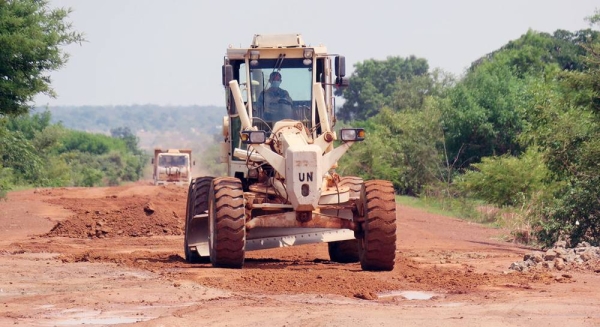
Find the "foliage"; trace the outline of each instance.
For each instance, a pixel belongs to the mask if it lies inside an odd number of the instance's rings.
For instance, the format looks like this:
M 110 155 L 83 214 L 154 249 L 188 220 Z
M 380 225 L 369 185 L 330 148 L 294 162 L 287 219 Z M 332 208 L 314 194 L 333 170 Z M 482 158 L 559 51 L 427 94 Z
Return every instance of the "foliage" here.
M 70 23 L 66 21 L 70 11 L 69 9 L 49 9 L 49 1 L 39 0 L 9 0 L 0 2 L 0 116 L 9 115 L 15 116 L 29 112 L 30 108 L 30 103 L 35 95 L 42 93 L 54 96 L 54 92 L 51 87 L 49 73 L 62 67 L 68 61 L 68 55 L 62 51 L 61 47 L 70 44 L 84 41 L 82 34 L 73 31 Z
M 141 177 L 143 168 L 147 158 L 137 146 L 137 139 L 124 129 L 116 130 L 115 134 L 119 137 L 112 137 L 100 134 L 91 134 L 79 131 L 68 130 L 59 124 L 51 124 L 50 112 L 44 112 L 3 119 L 0 140 L 0 162 L 2 166 L 0 173 L 0 194 L 4 194 L 10 189 L 18 185 L 47 187 L 116 185 L 126 181 L 136 181 Z
M 23 183 L 37 176 L 41 173 L 42 162 L 41 158 L 37 155 L 36 150 L 31 141 L 26 138 L 23 134 L 18 131 L 6 131 L 4 137 L 0 138 L 0 162 L 4 168 L 10 168 L 11 174 L 7 179 L 11 180 L 15 183 Z
M 464 168 L 472 163 L 479 162 L 483 157 L 496 155 L 511 154 L 518 154 L 521 150 L 516 138 L 522 128 L 522 122 L 515 109 L 518 103 L 518 99 L 522 83 L 509 67 L 497 62 L 484 62 L 475 70 L 466 75 L 455 87 L 449 90 L 447 99 L 443 104 L 443 120 L 449 155 L 459 168 Z
M 42 112 L 36 112 L 29 115 L 16 116 L 6 120 L 6 126 L 8 130 L 13 131 L 18 131 L 23 134 L 25 138 L 29 139 L 33 139 L 35 133 L 40 131 L 49 126 L 50 124 L 51 114 L 47 111 Z
M 138 146 L 139 140 L 137 136 L 133 133 L 129 127 L 119 127 L 110 130 L 110 135 L 114 138 L 120 139 L 124 141 L 126 145 L 128 151 L 135 153 L 139 151 Z
M 549 170 L 551 178 L 547 192 L 553 197 L 546 196 L 531 202 L 530 220 L 535 222 L 533 227 L 538 240 L 549 247 L 560 238 L 569 239 L 573 245 L 582 240 L 597 244 L 600 240 L 600 233 L 598 229 L 598 213 L 600 209 L 600 190 L 596 184 L 600 178 L 598 162 L 600 155 L 600 58 L 600 41 L 595 30 L 580 33 L 570 38 L 578 47 L 577 54 L 581 53 L 585 56 L 571 56 L 577 59 L 572 70 L 548 70 L 543 74 L 526 77 L 520 104 L 518 109 L 524 123 L 522 133 L 517 137 L 521 145 L 526 147 L 535 146 L 543 154 L 542 161 Z
M 536 121 L 529 120 L 522 111 L 538 110 L 528 105 L 529 99 L 536 96 L 541 102 L 545 100 L 532 91 L 536 87 L 528 85 L 542 83 L 546 87 L 551 87 L 553 80 L 561 69 L 582 70 L 589 65 L 579 56 L 584 53 L 587 42 L 600 39 L 599 35 L 596 31 L 584 30 L 573 33 L 562 30 L 555 31 L 554 35 L 536 32 L 530 30 L 520 38 L 483 57 L 472 65 L 467 74 L 448 94 L 448 100 L 444 107 L 444 125 L 447 130 L 446 134 L 449 155 L 456 159 L 458 167 L 465 168 L 472 163 L 477 163 L 484 157 L 508 154 L 519 155 L 526 146 L 519 139 L 530 135 L 523 135 L 523 131 Z
M 444 145 L 440 120 L 439 102 L 449 87 L 454 84 L 454 78 L 440 70 L 428 73 L 427 61 L 413 57 L 407 59 L 391 57 L 384 61 L 371 60 L 357 64 L 357 70 L 351 78 L 350 88 L 342 94 L 347 101 L 338 113 L 344 123 L 350 118 L 368 119 L 364 121 L 356 121 L 351 124 L 365 127 L 368 133 L 367 140 L 353 146 L 349 154 L 341 158 L 339 171 L 344 175 L 357 175 L 367 179 L 384 179 L 392 181 L 396 189 L 402 194 L 416 195 L 421 192 L 423 186 L 434 181 L 447 180 L 447 171 L 443 166 Z
M 537 228 L 537 237 L 549 247 L 556 241 L 562 238 L 568 239 L 573 246 L 582 241 L 586 241 L 594 245 L 600 245 L 600 207 L 599 203 L 600 195 L 600 176 L 595 176 L 594 178 L 582 180 L 574 180 L 557 193 L 559 196 L 555 202 L 550 205 L 540 209 L 542 215 Z
M 586 29 L 573 32 L 562 30 L 558 30 L 554 32 L 553 36 L 555 40 L 556 44 L 553 44 L 551 49 L 552 57 L 557 63 L 562 70 L 575 71 L 584 71 L 587 67 L 585 63 L 582 59 L 586 54 L 585 46 L 590 43 L 597 42 L 600 38 L 600 32 L 590 29 Z
M 371 119 L 366 127 L 368 132 L 366 140 L 353 146 L 351 155 L 342 158 L 340 165 L 342 175 L 357 175 L 367 179 L 386 179 L 392 181 L 396 189 L 402 194 L 417 195 L 424 185 L 443 178 L 443 172 L 441 167 L 442 159 L 442 154 L 438 149 L 443 139 L 439 120 L 440 114 L 432 103 L 426 103 L 423 111 L 411 111 L 395 112 L 385 107 L 379 114 Z
M 600 39 L 600 33 L 590 29 L 586 29 L 573 32 L 560 29 L 551 34 L 529 30 L 518 39 L 510 41 L 504 46 L 497 50 L 481 58 L 473 63 L 469 70 L 474 71 L 483 63 L 493 61 L 501 61 L 503 65 L 511 68 L 515 74 L 521 78 L 531 75 L 536 75 L 542 73 L 547 69 L 549 65 L 554 65 L 563 70 L 584 70 L 586 66 L 582 58 L 586 53 L 584 46 Z
M 401 167 L 393 166 L 393 162 L 399 155 L 386 150 L 386 147 L 398 137 L 391 139 L 389 135 L 394 132 L 384 127 L 382 127 L 370 121 L 362 123 L 357 121 L 356 123 L 364 128 L 367 133 L 365 140 L 359 143 L 354 144 L 347 154 L 340 159 L 338 171 L 342 176 L 359 176 L 366 180 L 375 178 L 389 180 L 393 182 L 395 188 L 399 187 L 399 178 Z M 381 115 L 391 114 L 389 109 L 383 109 Z
M 98 155 L 106 154 L 109 150 L 113 141 L 112 137 L 100 134 L 94 134 L 78 131 L 72 131 L 63 138 L 61 146 L 58 151 L 59 153 L 76 151 Z
M 392 107 L 398 97 L 393 96 L 402 91 L 401 87 L 404 83 L 399 82 L 411 82 L 413 78 L 424 77 L 418 80 L 418 84 L 424 85 L 423 93 L 428 87 L 431 82 L 427 79 L 429 66 L 425 59 L 410 56 L 409 58 L 395 57 L 389 57 L 385 60 L 379 60 L 371 59 L 355 65 L 355 69 L 350 78 L 350 86 L 342 91 L 338 91 L 338 95 L 343 95 L 345 101 L 338 113 L 338 118 L 345 121 L 354 120 L 363 120 L 376 115 L 385 106 Z M 413 97 L 412 102 L 419 101 Z M 406 106 L 411 104 L 399 104 Z
M 511 156 L 507 155 L 495 157 L 484 157 L 481 163 L 473 164 L 471 167 L 476 170 L 469 171 L 456 181 L 456 186 L 464 192 L 473 197 L 484 200 L 488 203 L 501 207 L 506 206 L 517 206 L 522 205 L 530 201 L 534 194 L 545 189 L 547 186 L 545 182 L 548 178 L 549 172 L 542 159 L 542 155 L 531 147 L 526 153 L 519 157 Z
M 7 194 L 8 191 L 12 189 L 13 185 L 13 183 L 11 179 L 13 175 L 10 168 L 0 167 L 0 200 L 5 198 Z
M 537 87 L 554 96 L 551 101 L 537 101 L 538 109 L 531 113 L 540 118 L 537 124 L 531 127 L 529 141 L 534 140 L 545 152 L 545 160 L 555 179 L 564 183 L 560 190 L 554 194 L 556 200 L 537 210 L 541 214 L 538 229 L 538 237 L 548 245 L 562 237 L 570 239 L 573 245 L 582 240 L 595 244 L 600 244 L 600 230 L 598 229 L 600 218 L 600 173 L 598 162 L 600 155 L 600 41 L 587 46 L 587 53 L 585 63 L 588 69 L 584 71 L 563 72 L 559 75 L 553 88 Z
M 462 199 L 456 190 L 507 209 L 498 218 L 535 231 L 538 238 L 544 242 L 557 239 L 560 235 L 597 242 L 597 217 L 600 194 L 592 181 L 598 181 L 600 150 L 600 56 L 600 33 L 588 29 L 574 32 L 559 30 L 551 34 L 532 31 L 476 61 L 459 82 L 442 83 L 426 70 L 402 76 L 400 67 L 406 64 L 402 58 L 390 58 L 386 61 L 371 60 L 357 65 L 349 87 L 343 94 L 346 101 L 338 117 L 367 129 L 369 137 L 361 144 L 355 145 L 341 161 L 339 170 L 343 175 L 356 174 L 368 179 L 377 178 L 392 180 L 399 193 L 436 197 L 447 203 Z M 600 22 L 598 10 L 589 22 Z M 469 172 L 458 178 L 457 172 L 465 172 Z M 573 223 L 576 216 L 579 225 Z

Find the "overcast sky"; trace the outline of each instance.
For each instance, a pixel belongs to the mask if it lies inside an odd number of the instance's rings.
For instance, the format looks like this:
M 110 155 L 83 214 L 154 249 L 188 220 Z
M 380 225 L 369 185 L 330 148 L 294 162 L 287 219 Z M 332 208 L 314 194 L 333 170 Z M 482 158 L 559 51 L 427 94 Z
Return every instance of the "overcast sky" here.
M 353 71 L 354 63 L 370 59 L 384 59 L 389 56 L 415 56 L 427 59 L 431 68 L 439 68 L 460 76 L 471 62 L 519 37 L 529 29 L 551 33 L 558 29 L 573 31 L 590 27 L 584 18 L 593 14 L 595 9 L 600 7 L 600 0 L 505 0 L 501 1 L 467 0 L 386 0 L 352 1 L 305 0 L 291 1 L 254 0 L 236 1 L 182 0 L 50 0 L 51 7 L 69 7 L 74 9 L 69 18 L 76 30 L 84 33 L 88 43 L 65 47 L 71 57 L 66 66 L 52 74 L 52 84 L 58 96 L 55 100 L 41 95 L 36 100 L 36 105 L 121 105 L 144 104 L 175 105 L 224 105 L 224 92 L 221 83 L 221 67 L 227 45 L 248 47 L 254 34 L 280 33 L 301 33 L 307 44 L 327 46 L 329 52 L 346 55 L 348 73 Z

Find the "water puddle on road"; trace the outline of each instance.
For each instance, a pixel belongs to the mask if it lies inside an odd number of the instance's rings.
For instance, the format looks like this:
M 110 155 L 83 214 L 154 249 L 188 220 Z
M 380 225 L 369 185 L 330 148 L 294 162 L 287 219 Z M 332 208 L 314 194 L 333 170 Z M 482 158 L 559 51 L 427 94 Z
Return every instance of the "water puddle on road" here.
M 68 310 L 63 310 L 59 313 L 53 313 L 61 317 L 55 318 L 46 321 L 47 325 L 56 326 L 90 325 L 93 326 L 104 326 L 120 324 L 134 323 L 149 320 L 156 317 L 144 316 L 139 316 L 132 312 L 118 311 L 105 311 L 81 309 L 66 309 Z
M 122 317 L 113 317 L 111 318 L 95 318 L 75 319 L 56 321 L 52 322 L 53 326 L 63 326 L 86 325 L 96 325 L 101 326 L 122 324 L 133 323 L 139 322 L 151 319 L 152 318 L 144 318 Z
M 392 291 L 390 292 L 389 292 L 378 294 L 379 299 L 380 298 L 397 297 L 402 297 L 408 300 L 429 300 L 433 298 L 435 296 L 439 296 L 439 294 L 429 292 L 415 291 Z

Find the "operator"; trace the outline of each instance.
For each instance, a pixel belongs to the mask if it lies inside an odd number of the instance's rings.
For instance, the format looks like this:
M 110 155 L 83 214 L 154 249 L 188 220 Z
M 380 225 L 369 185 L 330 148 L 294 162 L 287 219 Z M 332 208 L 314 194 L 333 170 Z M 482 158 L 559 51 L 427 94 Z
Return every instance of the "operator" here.
M 282 80 L 280 72 L 273 71 L 270 75 L 268 80 L 270 87 L 260 93 L 256 106 L 259 113 L 263 112 L 262 118 L 266 121 L 277 121 L 283 119 L 292 119 L 292 100 L 288 92 L 280 87 Z

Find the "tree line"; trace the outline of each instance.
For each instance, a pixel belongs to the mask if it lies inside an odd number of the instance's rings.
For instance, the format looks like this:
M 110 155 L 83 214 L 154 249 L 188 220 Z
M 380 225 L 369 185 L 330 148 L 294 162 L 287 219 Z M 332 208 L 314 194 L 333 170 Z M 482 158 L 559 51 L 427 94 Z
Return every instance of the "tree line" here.
M 350 156 L 342 158 L 340 165 L 344 174 L 359 175 L 366 179 L 384 178 L 392 181 L 398 193 L 423 197 L 431 196 L 448 198 L 477 200 L 509 210 L 520 218 L 519 225 L 540 243 L 550 245 L 560 238 L 570 240 L 574 245 L 583 240 L 597 245 L 600 240 L 600 107 L 600 33 L 593 29 L 574 31 L 557 30 L 553 34 L 527 31 L 524 35 L 474 62 L 460 79 L 438 70 L 430 71 L 426 59 L 389 57 L 385 60 L 367 60 L 356 65 L 347 89 L 337 91 L 346 101 L 339 110 L 338 117 L 345 124 L 367 127 L 368 139 L 352 148 Z M 586 19 L 595 27 L 600 20 L 600 11 Z
M 187 106 L 162 106 L 151 104 L 137 105 L 91 106 L 52 106 L 47 108 L 52 114 L 52 122 L 60 123 L 68 128 L 93 132 L 105 132 L 117 127 L 126 126 L 135 132 L 140 131 L 186 131 L 189 136 L 202 132 L 211 135 L 219 131 L 225 111 L 224 107 L 191 105 Z
M 30 0 L 0 1 L 0 198 L 15 187 L 38 186 L 46 187 L 116 185 L 122 182 L 138 180 L 142 173 L 143 164 L 148 160 L 138 147 L 135 135 L 128 128 L 116 128 L 111 131 L 111 136 L 67 129 L 59 123 L 51 123 L 50 112 L 32 113 L 31 103 L 35 95 L 42 93 L 55 96 L 48 73 L 64 66 L 70 56 L 62 50 L 65 45 L 84 42 L 84 35 L 73 30 L 67 19 L 70 9 L 50 9 L 48 1 Z
M 127 128 L 116 128 L 111 130 L 111 135 L 97 134 L 68 129 L 59 124 L 50 123 L 51 112 L 46 111 L 2 120 L 0 125 L 3 130 L 0 140 L 0 197 L 16 187 L 51 187 L 80 186 L 85 187 L 118 185 L 123 182 L 136 181 L 142 177 L 144 166 L 150 157 L 137 146 L 138 138 Z

